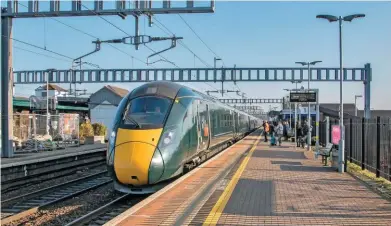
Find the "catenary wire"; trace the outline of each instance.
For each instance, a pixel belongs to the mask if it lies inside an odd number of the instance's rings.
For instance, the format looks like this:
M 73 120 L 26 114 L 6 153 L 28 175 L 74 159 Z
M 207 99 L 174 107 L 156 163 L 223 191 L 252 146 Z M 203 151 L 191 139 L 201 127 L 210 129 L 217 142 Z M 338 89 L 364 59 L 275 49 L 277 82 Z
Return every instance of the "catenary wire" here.
M 100 18 L 108 23 L 120 31 L 129 36 L 133 36 L 131 35 L 127 32 L 122 29 L 106 19 L 97 13 L 90 9 L 86 6 L 82 4 L 81 4 L 82 6 L 91 12 L 95 14 L 100 17 Z M 157 52 L 151 48 L 145 44 L 144 44 L 146 47 L 155 53 Z M 159 54 L 157 54 L 161 57 L 167 61 L 173 62 L 164 57 Z M 152 65 L 147 64 L 147 62 L 143 62 L 147 65 L 153 67 Z M 178 66 L 174 64 L 177 68 L 179 68 Z M 135 59 L 137 59 L 136 57 Z
M 34 53 L 32 54 L 40 55 L 45 57 L 54 59 L 67 62 L 73 62 L 70 60 L 68 60 L 55 57 L 45 54 L 36 52 L 31 50 L 25 49 L 17 46 L 13 46 L 13 48 L 27 52 Z
M 156 18 L 155 19 L 162 27 L 160 27 L 158 24 L 155 24 L 158 28 L 164 32 L 169 35 L 176 35 L 161 22 Z M 183 43 L 182 42 L 182 46 L 183 46 L 189 50 L 193 55 L 194 57 L 198 59 L 204 64 L 208 67 L 212 67 L 204 61 L 196 54 L 192 51 Z M 213 89 L 213 90 L 220 91 L 219 89 L 218 89 L 206 82 L 203 83 L 205 84 Z M 229 95 L 226 92 L 226 96 L 233 98 L 233 97 Z M 163 28 L 162 28 L 163 27 L 167 30 L 166 32 Z
M 195 35 L 209 50 L 212 53 L 217 57 L 219 57 L 219 55 L 209 47 L 206 43 L 197 33 L 184 18 L 179 14 L 177 14 L 181 19 L 187 26 Z
M 90 37 L 95 39 L 99 39 L 99 38 L 87 32 L 72 26 L 65 23 L 55 18 L 49 17 L 47 18 L 49 18 L 67 27 L 84 34 Z M 135 57 L 128 53 L 120 49 L 109 43 L 108 43 L 111 47 L 134 59 L 138 60 L 138 61 L 143 63 L 146 64 L 144 61 L 136 57 Z M 19 2 L 18 3 L 18 4 L 26 8 L 28 8 L 27 6 Z M 43 14 L 38 14 L 44 16 L 46 19 L 46 16 Z M 107 19 L 102 18 L 105 20 Z
M 206 66 L 209 67 L 213 67 L 209 64 L 204 60 L 200 57 L 193 51 L 181 40 L 179 40 L 178 43 L 188 50 L 190 52 L 197 58 Z M 156 24 L 155 25 L 161 30 L 165 33 L 169 35 L 176 35 L 159 20 L 155 17 L 154 19 L 155 19 L 158 24 Z M 166 30 L 165 30 L 162 28 L 163 26 Z M 157 25 L 160 24 L 160 25 L 161 26 Z
M 169 35 L 175 35 L 172 31 L 159 20 L 155 17 L 155 19 L 162 27 L 160 27 L 158 24 L 155 24 L 157 27 L 165 33 Z M 208 67 L 212 67 L 207 63 L 190 49 L 185 43 L 180 40 L 180 44 L 187 49 L 193 54 L 193 56 L 200 60 L 202 63 Z M 204 84 L 208 85 L 208 86 L 217 91 L 221 91 L 208 83 L 204 82 Z M 228 93 L 226 93 L 226 96 L 233 98 L 232 96 L 228 95 Z M 166 30 L 162 29 L 163 26 Z

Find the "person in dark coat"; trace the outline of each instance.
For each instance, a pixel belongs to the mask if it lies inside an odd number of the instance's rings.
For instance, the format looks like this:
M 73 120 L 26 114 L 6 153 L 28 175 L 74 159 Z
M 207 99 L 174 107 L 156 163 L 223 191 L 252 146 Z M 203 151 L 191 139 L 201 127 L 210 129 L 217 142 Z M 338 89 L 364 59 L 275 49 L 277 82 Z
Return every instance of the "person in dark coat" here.
M 270 135 L 270 136 L 274 136 L 275 128 L 275 122 L 271 122 L 273 123 L 270 123 L 269 128 L 270 133 L 269 131 Z
M 308 121 L 304 121 L 302 128 L 302 136 L 305 143 L 307 144 L 308 142 L 307 143 L 309 128 L 307 122 Z
M 298 123 L 297 122 L 296 129 L 296 133 L 297 139 L 296 141 L 297 147 L 300 147 L 301 139 L 303 135 L 302 128 L 302 126 Z

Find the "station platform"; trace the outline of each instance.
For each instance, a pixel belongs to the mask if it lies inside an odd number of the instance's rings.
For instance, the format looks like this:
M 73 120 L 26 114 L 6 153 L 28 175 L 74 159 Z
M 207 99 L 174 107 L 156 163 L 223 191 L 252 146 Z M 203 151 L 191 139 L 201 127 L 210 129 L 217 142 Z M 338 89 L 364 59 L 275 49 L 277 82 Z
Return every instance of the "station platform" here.
M 107 144 L 93 144 L 89 145 L 84 145 L 72 147 L 69 147 L 52 151 L 31 152 L 21 153 L 17 153 L 11 158 L 1 158 L 1 169 L 5 168 L 34 163 L 46 161 L 61 158 L 74 156 L 82 154 L 86 154 L 94 152 L 105 151 L 107 147 Z
M 391 225 L 391 202 L 385 199 L 348 174 L 340 174 L 329 167 L 323 167 L 320 159 L 315 159 L 312 153 L 300 148 L 296 149 L 294 143 L 283 142 L 282 146 L 271 146 L 263 141 L 258 130 L 245 138 L 190 172 L 121 214 L 104 225 Z

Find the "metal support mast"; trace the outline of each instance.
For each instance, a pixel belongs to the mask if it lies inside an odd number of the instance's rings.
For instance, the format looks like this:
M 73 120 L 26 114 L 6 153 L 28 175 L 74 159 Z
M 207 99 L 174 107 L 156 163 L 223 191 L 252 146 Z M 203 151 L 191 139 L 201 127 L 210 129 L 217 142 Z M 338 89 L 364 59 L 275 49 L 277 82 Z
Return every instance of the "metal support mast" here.
M 2 34 L 1 43 L 1 50 L 2 54 L 1 65 L 1 137 L 2 135 L 1 144 L 2 149 L 1 152 L 2 157 L 13 157 L 13 146 L 12 142 L 13 138 L 13 129 L 12 125 L 13 115 L 13 108 L 12 104 L 13 92 L 13 82 L 12 59 L 12 17 L 1 17 L 1 36 Z M 7 9 L 2 9 L 2 13 L 7 12 Z

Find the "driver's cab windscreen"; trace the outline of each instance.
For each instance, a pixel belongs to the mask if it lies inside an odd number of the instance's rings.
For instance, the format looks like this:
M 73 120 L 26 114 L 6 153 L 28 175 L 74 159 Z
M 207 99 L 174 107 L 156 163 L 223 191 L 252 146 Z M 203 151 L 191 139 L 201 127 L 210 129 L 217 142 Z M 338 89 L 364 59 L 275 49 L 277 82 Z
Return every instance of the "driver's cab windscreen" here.
M 164 120 L 166 119 L 166 116 L 170 109 L 172 102 L 172 100 L 163 97 L 151 96 L 145 96 L 139 97 L 134 99 L 130 101 L 125 109 L 123 120 L 123 125 L 127 126 L 131 126 L 135 128 L 145 129 L 150 128 L 162 128 L 164 124 Z

